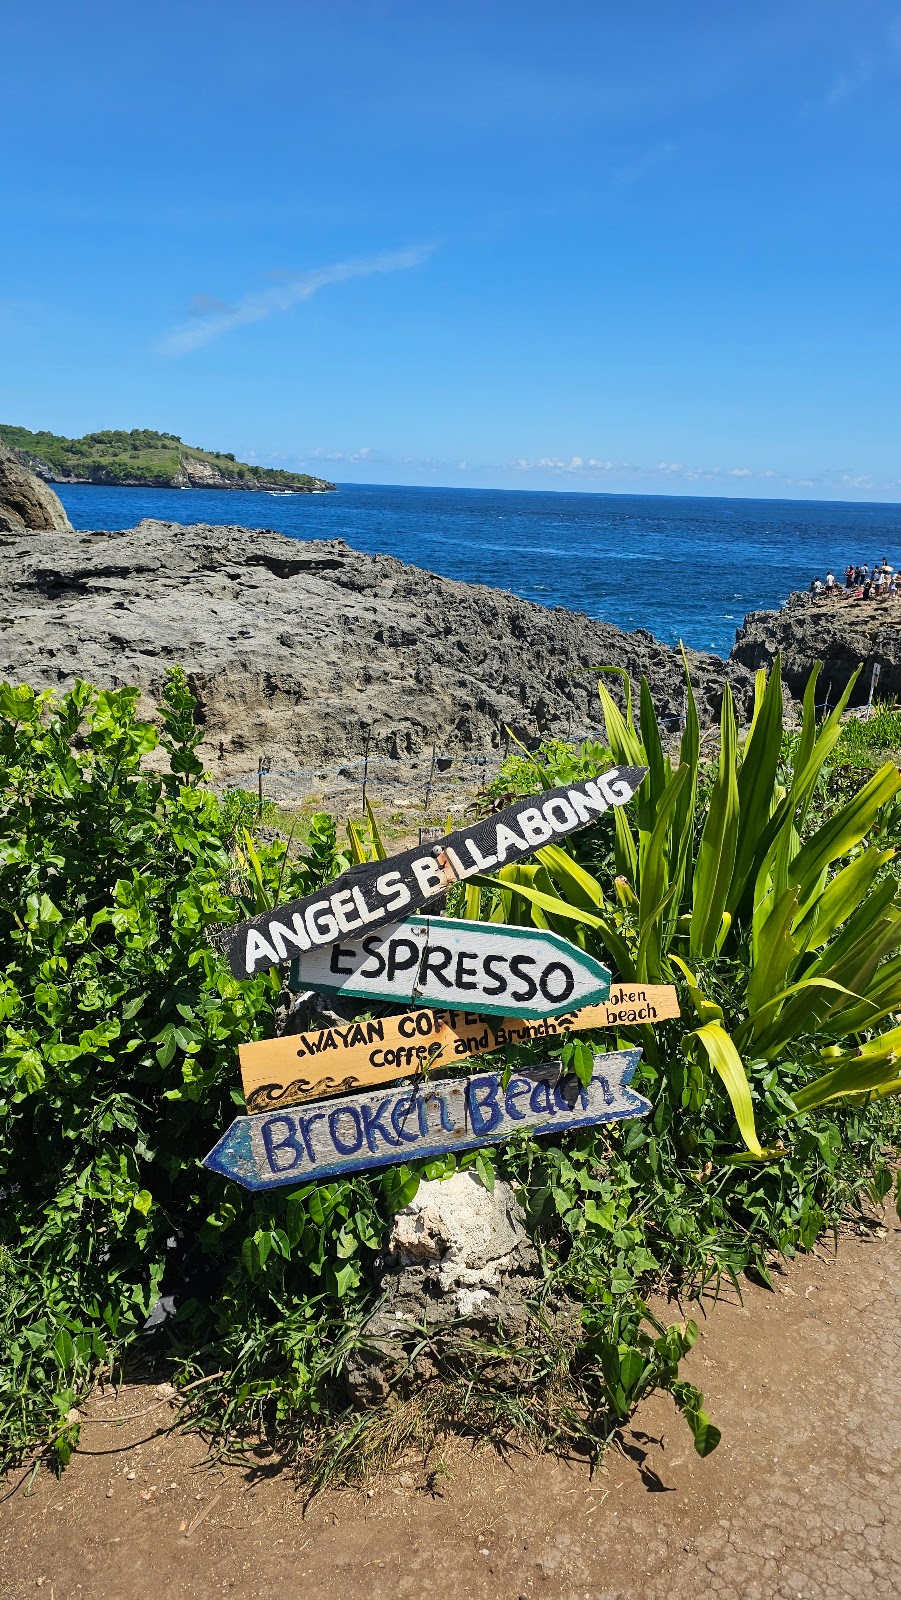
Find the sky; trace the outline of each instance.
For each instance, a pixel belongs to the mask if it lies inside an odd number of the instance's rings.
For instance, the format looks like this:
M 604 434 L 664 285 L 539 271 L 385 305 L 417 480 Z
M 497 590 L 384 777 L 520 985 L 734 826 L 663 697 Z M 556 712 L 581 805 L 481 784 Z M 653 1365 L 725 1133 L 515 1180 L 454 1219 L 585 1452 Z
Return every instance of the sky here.
M 901 501 L 901 0 L 642 0 L 515 0 L 154 0 L 154 5 L 33 0 L 5 15 L 0 178 L 0 420 L 75 436 L 104 427 L 152 427 L 245 459 L 361 483 Z

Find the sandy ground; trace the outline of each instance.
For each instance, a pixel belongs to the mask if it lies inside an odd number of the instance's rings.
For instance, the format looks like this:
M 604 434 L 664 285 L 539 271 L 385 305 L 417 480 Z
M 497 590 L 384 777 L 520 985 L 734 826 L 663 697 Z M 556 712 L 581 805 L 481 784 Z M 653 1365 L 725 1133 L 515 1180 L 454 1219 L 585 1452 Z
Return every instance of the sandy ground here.
M 702 1462 L 669 1402 L 658 1396 L 642 1405 L 624 1445 L 592 1479 L 583 1464 L 496 1454 L 454 1443 L 445 1450 L 447 1473 L 429 1493 L 421 1463 L 409 1460 L 365 1489 L 327 1491 L 303 1514 L 303 1494 L 289 1474 L 210 1468 L 198 1439 L 165 1431 L 172 1410 L 150 1387 L 132 1386 L 92 1404 L 81 1450 L 60 1482 L 43 1473 L 27 1500 L 20 1492 L 0 1505 L 0 1597 L 4 1600 L 201 1600 L 222 1594 L 245 1600 L 273 1592 L 283 1600 L 448 1600 L 459 1595 L 482 1600 L 693 1600 L 699 1593 L 752 1600 L 898 1596 L 901 1587 L 901 1229 L 887 1214 L 884 1231 L 844 1238 L 836 1261 L 826 1249 L 788 1268 L 773 1295 L 757 1287 L 710 1308 L 688 1367 L 725 1437 L 717 1453 Z

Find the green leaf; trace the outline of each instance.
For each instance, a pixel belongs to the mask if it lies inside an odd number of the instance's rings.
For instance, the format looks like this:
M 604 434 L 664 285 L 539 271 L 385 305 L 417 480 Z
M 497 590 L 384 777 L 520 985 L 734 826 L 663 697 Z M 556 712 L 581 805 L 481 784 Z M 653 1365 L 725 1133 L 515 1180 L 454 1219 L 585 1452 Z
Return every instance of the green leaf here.
M 856 846 L 872 826 L 879 812 L 901 789 L 901 772 L 891 763 L 886 763 L 861 790 L 817 830 L 798 852 L 789 866 L 790 881 L 801 885 L 804 898 L 811 893 L 815 882 L 822 870 Z
M 721 1442 L 721 1432 L 710 1420 L 707 1414 L 703 1409 L 686 1406 L 682 1411 L 692 1433 L 695 1451 L 702 1457 L 707 1457 Z
M 727 683 L 724 690 L 721 718 L 721 746 L 717 776 L 708 805 L 708 812 L 700 842 L 693 883 L 693 906 L 690 930 L 690 952 L 693 957 L 710 955 L 714 952 L 731 886 L 736 851 L 739 815 L 739 802 L 736 769 L 737 732 L 731 690 Z
M 729 1096 L 741 1135 L 749 1151 L 760 1160 L 785 1153 L 780 1149 L 764 1150 L 757 1137 L 753 1106 L 748 1079 L 740 1056 L 731 1038 L 719 1022 L 710 1022 L 690 1036 L 701 1044 L 709 1061 L 722 1080 Z
M 480 1149 L 475 1153 L 474 1168 L 483 1187 L 490 1193 L 494 1193 L 495 1183 L 495 1170 L 491 1156 L 486 1150 Z
M 726 903 L 728 911 L 734 912 L 743 892 L 754 863 L 756 847 L 769 821 L 775 781 L 781 750 L 783 715 L 783 701 L 780 658 L 777 654 L 767 682 L 765 672 L 757 673 L 754 713 L 750 730 L 744 748 L 737 783 L 740 824 L 738 832 L 732 876 Z
M 406 1165 L 400 1165 L 386 1170 L 382 1178 L 382 1190 L 388 1210 L 395 1212 L 402 1209 L 414 1199 L 419 1187 L 420 1177 Z

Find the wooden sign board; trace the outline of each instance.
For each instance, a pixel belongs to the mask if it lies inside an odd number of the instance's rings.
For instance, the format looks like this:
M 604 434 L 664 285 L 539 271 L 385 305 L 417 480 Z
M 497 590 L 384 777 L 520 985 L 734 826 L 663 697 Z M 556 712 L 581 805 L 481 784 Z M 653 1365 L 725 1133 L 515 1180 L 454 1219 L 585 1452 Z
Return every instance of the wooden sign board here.
M 507 1016 L 490 1016 L 468 1011 L 422 1009 L 246 1044 L 238 1047 L 248 1112 L 257 1113 L 287 1104 L 316 1100 L 457 1065 L 463 1060 L 504 1047 L 566 1036 L 571 1031 L 650 1024 L 680 1015 L 675 986 L 616 985 L 605 1002 L 536 1021 Z
M 591 956 L 551 931 L 471 920 L 423 917 L 386 925 L 378 931 L 305 953 L 297 959 L 301 987 L 371 1002 L 388 1001 L 450 1009 L 473 1008 L 485 1013 L 540 1018 L 608 998 L 611 973 Z
M 232 972 L 240 979 L 293 959 L 300 953 L 330 946 L 352 934 L 359 935 L 415 911 L 459 881 L 512 862 L 595 821 L 608 807 L 625 804 L 637 791 L 648 769 L 623 767 L 599 776 L 524 798 L 502 811 L 450 833 L 430 847 L 419 846 L 385 860 L 355 864 L 325 889 L 239 923 L 225 938 L 224 945 Z
M 649 1114 L 651 1103 L 628 1087 L 642 1052 L 635 1050 L 595 1055 L 591 1083 L 585 1088 L 574 1075 L 561 1075 L 558 1062 L 514 1073 L 505 1086 L 498 1072 L 463 1078 L 430 1081 L 423 1086 L 348 1097 L 323 1106 L 297 1107 L 236 1119 L 206 1158 L 203 1165 L 257 1192 L 430 1157 L 500 1142 L 526 1127 L 537 1133 L 555 1133 Z

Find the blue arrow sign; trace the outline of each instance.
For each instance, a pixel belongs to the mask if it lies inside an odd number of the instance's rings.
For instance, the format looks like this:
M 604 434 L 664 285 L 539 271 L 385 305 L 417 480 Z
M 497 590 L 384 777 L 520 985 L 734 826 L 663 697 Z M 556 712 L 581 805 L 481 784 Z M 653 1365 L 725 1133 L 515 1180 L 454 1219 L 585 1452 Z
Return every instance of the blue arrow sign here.
M 584 1087 L 574 1075 L 563 1075 L 558 1061 L 514 1072 L 505 1086 L 500 1072 L 429 1082 L 373 1094 L 363 1094 L 236 1119 L 206 1158 L 204 1165 L 254 1191 L 265 1190 L 474 1148 L 500 1142 L 526 1126 L 536 1133 L 557 1132 L 649 1114 L 651 1103 L 628 1087 L 642 1051 L 636 1049 L 594 1055 L 592 1081 Z

